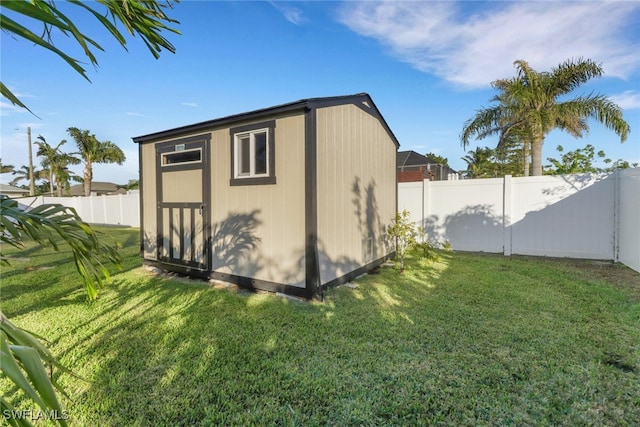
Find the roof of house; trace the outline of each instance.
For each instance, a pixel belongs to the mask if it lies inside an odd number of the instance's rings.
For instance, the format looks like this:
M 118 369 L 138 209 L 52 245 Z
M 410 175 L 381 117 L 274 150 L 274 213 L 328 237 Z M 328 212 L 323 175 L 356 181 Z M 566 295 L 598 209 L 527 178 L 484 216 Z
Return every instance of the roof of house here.
M 431 161 L 425 156 L 414 151 L 410 150 L 411 151 L 403 151 L 397 152 L 397 167 L 416 166 L 424 165 L 437 162 Z
M 92 181 L 91 186 L 91 192 L 99 194 L 115 194 L 126 193 L 126 190 L 122 189 L 116 184 L 109 182 L 102 182 Z M 69 192 L 70 196 L 84 196 L 84 188 L 83 184 L 79 184 L 70 187 Z
M 25 190 L 25 189 L 5 184 L 0 184 L 0 194 L 29 194 L 29 190 Z
M 187 133 L 196 132 L 237 122 L 241 120 L 254 119 L 290 111 L 303 110 L 349 104 L 354 104 L 364 109 L 369 113 L 378 118 L 382 125 L 390 136 L 398 148 L 400 144 L 368 93 L 360 93 L 359 94 L 329 97 L 311 98 L 242 113 L 171 129 L 132 138 L 135 143 L 142 143 L 164 138 L 173 137 Z
M 397 152 L 397 167 L 399 168 L 413 166 L 419 166 L 435 164 L 440 165 L 446 168 L 447 173 L 456 173 L 456 171 L 446 165 L 442 165 L 435 159 L 430 156 L 423 155 L 411 150 L 407 151 L 403 151 Z

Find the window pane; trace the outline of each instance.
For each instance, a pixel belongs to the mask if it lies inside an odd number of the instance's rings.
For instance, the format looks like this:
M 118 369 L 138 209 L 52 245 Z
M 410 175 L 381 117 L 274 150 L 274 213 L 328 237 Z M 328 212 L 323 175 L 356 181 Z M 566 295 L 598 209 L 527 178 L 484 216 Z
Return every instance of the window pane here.
M 162 163 L 163 165 L 167 165 L 181 163 L 194 162 L 201 161 L 201 150 L 191 150 L 189 151 L 184 151 L 174 152 L 163 154 Z
M 254 134 L 255 148 L 255 174 L 267 174 L 267 137 L 266 133 L 258 133 Z
M 246 175 L 250 174 L 250 139 L 248 135 L 239 139 L 238 147 L 239 171 L 238 175 Z

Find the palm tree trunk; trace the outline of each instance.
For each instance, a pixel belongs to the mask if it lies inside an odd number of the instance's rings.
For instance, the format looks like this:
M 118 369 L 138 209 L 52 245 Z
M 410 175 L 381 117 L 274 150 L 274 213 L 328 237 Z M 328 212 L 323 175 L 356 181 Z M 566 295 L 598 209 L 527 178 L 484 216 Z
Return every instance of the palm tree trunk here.
M 525 140 L 524 144 L 523 167 L 524 176 L 529 176 L 530 170 L 529 172 L 530 158 L 530 142 Z
M 91 163 L 88 159 L 86 162 L 83 176 L 84 180 L 83 184 L 84 192 L 85 197 L 86 197 L 90 196 L 91 192 L 92 172 L 92 167 Z
M 536 138 L 532 143 L 531 149 L 532 165 L 532 176 L 542 176 L 542 147 L 543 143 L 541 138 Z

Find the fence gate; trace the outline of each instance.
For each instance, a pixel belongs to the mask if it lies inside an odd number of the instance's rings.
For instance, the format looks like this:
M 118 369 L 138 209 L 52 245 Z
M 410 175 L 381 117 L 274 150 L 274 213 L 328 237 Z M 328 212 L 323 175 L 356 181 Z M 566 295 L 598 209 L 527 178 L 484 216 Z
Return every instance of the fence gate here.
M 157 224 L 158 260 L 161 262 L 204 271 L 208 270 L 209 265 L 208 240 L 209 229 L 207 217 L 209 202 L 208 137 L 193 137 L 185 139 L 158 144 L 156 148 L 157 174 Z

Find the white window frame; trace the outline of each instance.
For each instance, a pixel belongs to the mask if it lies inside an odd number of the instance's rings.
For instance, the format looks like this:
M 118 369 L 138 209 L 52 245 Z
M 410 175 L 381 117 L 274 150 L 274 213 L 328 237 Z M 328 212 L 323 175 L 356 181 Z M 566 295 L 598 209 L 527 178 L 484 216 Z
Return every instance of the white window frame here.
M 234 134 L 234 178 L 237 179 L 260 178 L 270 176 L 270 141 L 269 128 L 260 128 Z M 266 139 L 266 154 L 265 158 L 266 166 L 266 172 L 258 174 L 255 171 L 255 134 L 264 134 Z M 241 167 L 241 152 L 240 143 L 241 139 L 246 137 L 249 136 L 249 145 L 250 151 L 249 158 L 250 164 L 249 173 L 242 174 L 240 173 Z

